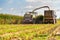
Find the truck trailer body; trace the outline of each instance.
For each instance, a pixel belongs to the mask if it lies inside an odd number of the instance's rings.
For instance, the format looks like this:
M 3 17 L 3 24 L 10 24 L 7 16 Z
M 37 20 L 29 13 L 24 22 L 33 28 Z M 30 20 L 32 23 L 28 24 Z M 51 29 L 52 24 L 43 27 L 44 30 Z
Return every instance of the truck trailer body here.
M 45 10 L 44 13 L 44 23 L 51 23 L 55 24 L 56 22 L 56 16 L 53 10 Z

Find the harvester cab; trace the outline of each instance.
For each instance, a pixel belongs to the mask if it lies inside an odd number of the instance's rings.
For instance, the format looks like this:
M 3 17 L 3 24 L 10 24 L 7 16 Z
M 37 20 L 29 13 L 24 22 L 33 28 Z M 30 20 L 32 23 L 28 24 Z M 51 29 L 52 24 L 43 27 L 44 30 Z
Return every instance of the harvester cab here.
M 23 21 L 24 24 L 30 24 L 31 23 L 32 24 L 34 20 L 33 17 L 33 13 L 32 12 L 28 12 L 26 13 L 25 13 Z
M 36 19 L 35 19 L 37 16 L 37 12 L 34 11 L 41 9 L 42 8 L 48 8 L 48 10 L 44 10 L 44 19 L 41 21 L 44 23 L 51 23 L 55 24 L 56 22 L 56 17 L 53 10 L 49 10 L 51 9 L 47 6 L 42 6 L 44 7 L 40 7 L 35 9 L 31 12 L 29 12 L 25 13 L 23 23 L 36 23 Z

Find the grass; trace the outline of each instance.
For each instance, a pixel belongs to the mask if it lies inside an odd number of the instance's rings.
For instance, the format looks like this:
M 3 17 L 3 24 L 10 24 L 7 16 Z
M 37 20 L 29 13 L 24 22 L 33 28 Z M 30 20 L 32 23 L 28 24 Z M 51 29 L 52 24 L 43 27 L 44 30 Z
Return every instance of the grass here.
M 60 24 L 60 23 L 59 19 L 58 22 L 55 24 L 20 24 L 12 25 L 14 24 L 8 25 L 10 24 L 0 25 L 0 40 L 10 40 L 15 38 L 18 39 L 22 40 L 20 39 L 25 40 L 47 40 L 47 36 L 49 35 L 49 31 L 53 28 Z M 58 38 L 60 37 L 55 37 L 59 40 Z
M 60 40 L 60 36 L 56 36 L 56 39 L 59 40 Z

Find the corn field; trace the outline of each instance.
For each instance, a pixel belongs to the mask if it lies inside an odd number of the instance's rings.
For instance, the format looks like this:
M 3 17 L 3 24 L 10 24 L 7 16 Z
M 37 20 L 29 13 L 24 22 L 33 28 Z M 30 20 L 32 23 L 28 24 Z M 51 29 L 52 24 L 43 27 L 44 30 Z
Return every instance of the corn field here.
M 60 21 L 59 21 L 55 24 L 15 24 L 17 25 L 11 24 L 6 24 L 2 25 L 4 24 L 0 25 L 0 40 L 47 40 L 48 35 L 49 36 L 51 29 L 55 27 L 60 24 Z M 60 37 L 56 37 L 57 39 L 58 40 L 59 40 Z

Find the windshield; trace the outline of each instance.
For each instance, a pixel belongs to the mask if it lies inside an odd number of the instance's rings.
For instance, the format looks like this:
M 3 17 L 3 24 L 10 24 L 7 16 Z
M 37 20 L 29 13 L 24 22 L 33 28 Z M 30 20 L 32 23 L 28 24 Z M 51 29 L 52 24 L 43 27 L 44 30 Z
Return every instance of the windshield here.
M 32 16 L 33 15 L 27 14 L 23 17 L 27 18 L 31 18 Z

